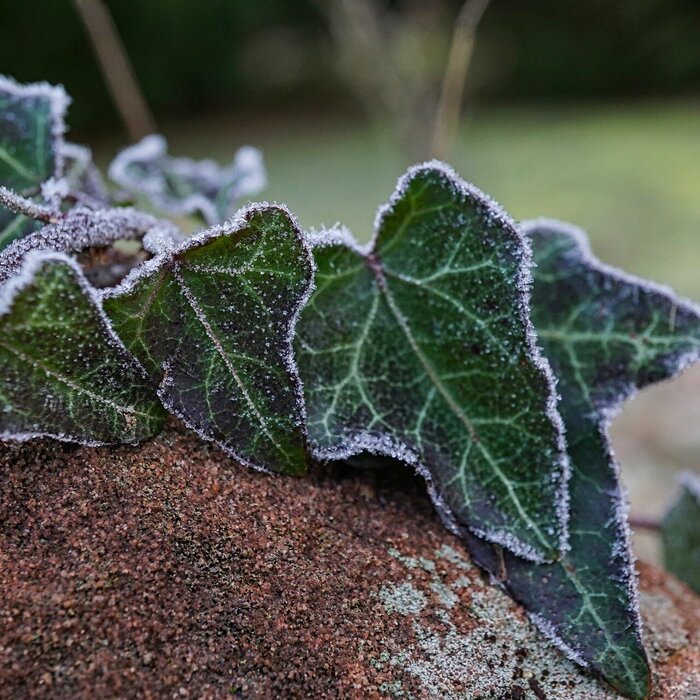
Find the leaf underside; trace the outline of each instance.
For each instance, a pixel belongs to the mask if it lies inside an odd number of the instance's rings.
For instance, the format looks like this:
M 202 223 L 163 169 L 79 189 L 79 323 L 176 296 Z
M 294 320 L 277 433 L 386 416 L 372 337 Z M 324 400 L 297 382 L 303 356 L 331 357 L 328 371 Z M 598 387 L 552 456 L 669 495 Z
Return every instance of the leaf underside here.
M 234 213 L 241 199 L 259 192 L 264 188 L 266 177 L 261 152 L 251 147 L 243 147 L 237 153 L 229 166 L 222 168 L 211 160 L 196 161 L 186 158 L 175 158 L 168 155 L 166 141 L 159 134 L 146 137 L 139 143 L 122 151 L 113 162 L 109 171 L 112 180 L 136 197 L 144 197 L 155 207 L 174 216 L 200 215 L 209 225 L 221 223 Z
M 684 473 L 680 480 L 681 492 L 673 506 L 669 510 L 663 520 L 661 530 L 666 568 L 692 588 L 696 593 L 700 594 L 700 474 Z
M 565 480 L 559 426 L 553 408 L 550 376 L 532 347 L 527 317 L 527 288 L 522 276 L 527 263 L 523 239 L 496 206 L 440 164 L 429 164 L 409 171 L 377 225 L 377 238 L 370 251 L 360 251 L 350 239 L 329 233 L 314 246 L 318 288 L 303 313 L 297 332 L 296 351 L 305 391 L 310 439 L 317 458 L 336 459 L 367 452 L 395 457 L 414 465 L 431 481 L 432 497 L 441 513 L 454 527 L 454 521 L 533 558 L 553 557 L 561 546 Z
M 5 439 L 25 439 L 38 436 L 48 436 L 84 444 L 135 443 L 159 432 L 162 428 L 164 413 L 156 395 L 144 373 L 113 334 L 79 268 L 65 256 L 52 253 L 33 253 L 27 259 L 20 273 L 2 288 L 0 301 L 0 393 L 0 438 Z
M 63 118 L 67 105 L 67 99 L 62 89 L 43 84 L 20 85 L 9 79 L 0 76 L 0 184 L 24 196 L 35 197 L 39 194 L 41 185 L 50 178 L 60 176 L 60 160 L 57 156 L 62 140 Z M 37 224 L 23 216 L 0 207 L 0 251 L 13 241 L 23 237 L 37 229 Z
M 466 535 L 475 558 L 501 580 L 544 628 L 566 645 L 579 662 L 588 665 L 624 695 L 644 699 L 649 694 L 649 670 L 640 635 L 635 579 L 626 521 L 626 505 L 607 432 L 608 418 L 634 390 L 674 375 L 683 366 L 697 358 L 700 347 L 700 318 L 695 308 L 676 299 L 671 292 L 618 273 L 593 259 L 582 232 L 556 222 L 540 221 L 522 226 L 532 239 L 536 265 L 532 304 L 533 321 L 546 356 L 559 380 L 560 410 L 565 422 L 572 473 L 570 484 L 570 551 L 557 563 L 534 567 L 529 563 Z
M 105 299 L 105 308 L 121 338 L 148 371 L 165 406 L 206 439 L 215 441 L 241 462 L 257 468 L 295 474 L 305 471 L 306 456 L 303 406 L 298 376 L 291 355 L 291 338 L 298 310 L 308 297 L 313 279 L 313 261 L 297 226 L 286 210 L 273 205 L 247 209 L 242 220 L 193 238 L 162 259 L 150 263 Z

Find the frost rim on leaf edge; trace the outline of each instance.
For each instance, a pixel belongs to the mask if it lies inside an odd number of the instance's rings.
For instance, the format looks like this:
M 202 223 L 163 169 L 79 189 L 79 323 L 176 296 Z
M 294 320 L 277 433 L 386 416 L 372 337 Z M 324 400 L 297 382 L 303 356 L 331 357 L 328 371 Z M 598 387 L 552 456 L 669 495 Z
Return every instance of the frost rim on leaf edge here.
M 384 218 L 393 212 L 395 207 L 404 195 L 411 181 L 421 172 L 438 172 L 456 192 L 488 213 L 489 221 L 498 224 L 515 240 L 519 254 L 519 274 L 516 285 L 520 303 L 518 307 L 519 318 L 524 330 L 529 358 L 545 380 L 548 391 L 545 414 L 551 422 L 557 435 L 558 471 L 552 474 L 558 479 L 556 506 L 559 524 L 559 551 L 563 556 L 569 549 L 569 495 L 568 484 L 571 472 L 566 444 L 564 423 L 557 409 L 558 397 L 556 390 L 557 380 L 547 360 L 538 346 L 536 333 L 530 317 L 530 303 L 532 284 L 532 250 L 529 240 L 498 203 L 475 186 L 464 181 L 451 166 L 437 160 L 430 160 L 410 167 L 399 179 L 388 202 L 379 206 L 374 219 L 373 234 L 366 244 L 360 245 L 348 227 L 338 224 L 330 228 L 321 228 L 306 235 L 312 249 L 342 244 L 364 258 L 374 249 Z M 310 445 L 313 456 L 322 461 L 346 459 L 364 452 L 398 459 L 410 465 L 425 479 L 430 496 L 445 527 L 458 537 L 461 529 L 450 510 L 437 493 L 427 468 L 421 463 L 416 453 L 406 446 L 390 439 L 362 434 L 344 442 L 343 448 L 329 449 Z M 537 563 L 548 561 L 535 550 L 510 534 L 470 528 L 477 536 L 504 547 L 525 559 Z
M 102 299 L 119 296 L 130 292 L 144 278 L 156 273 L 161 267 L 170 263 L 174 258 L 190 249 L 203 245 L 224 235 L 233 234 L 247 226 L 251 217 L 272 210 L 280 212 L 288 219 L 295 237 L 304 253 L 308 266 L 307 286 L 289 318 L 284 345 L 286 351 L 283 356 L 283 360 L 293 384 L 298 413 L 297 423 L 305 444 L 309 445 L 303 384 L 298 370 L 293 345 L 297 323 L 301 313 L 314 291 L 316 266 L 306 235 L 294 215 L 285 204 L 261 202 L 251 204 L 238 210 L 232 217 L 222 224 L 198 231 L 187 238 L 176 247 L 164 246 L 154 252 L 154 257 L 133 268 L 117 286 L 96 291 Z M 225 451 L 238 462 L 243 465 L 261 472 L 272 473 L 264 464 L 252 462 L 234 450 L 221 446 Z M 186 417 L 163 402 L 168 412 L 177 417 L 189 428 L 200 434 L 189 422 Z M 161 401 L 164 378 L 157 391 Z M 207 441 L 219 443 L 215 440 L 206 437 Z

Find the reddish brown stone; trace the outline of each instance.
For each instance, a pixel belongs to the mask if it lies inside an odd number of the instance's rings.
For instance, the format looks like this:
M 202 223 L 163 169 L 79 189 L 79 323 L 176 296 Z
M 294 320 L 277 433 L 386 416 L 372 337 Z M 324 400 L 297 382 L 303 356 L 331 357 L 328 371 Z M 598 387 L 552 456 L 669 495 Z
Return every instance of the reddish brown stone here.
M 520 610 L 475 571 L 459 541 L 444 530 L 434 514 L 421 482 L 401 468 L 366 473 L 338 467 L 300 479 L 258 474 L 235 465 L 220 452 L 176 427 L 140 448 L 78 448 L 45 441 L 0 449 L 0 698 L 146 698 L 254 698 L 509 697 L 561 699 L 616 697 L 573 667 L 532 629 Z M 689 699 L 700 684 L 699 602 L 684 587 L 651 567 L 642 567 L 642 601 L 648 628 L 648 645 L 655 662 L 656 699 Z

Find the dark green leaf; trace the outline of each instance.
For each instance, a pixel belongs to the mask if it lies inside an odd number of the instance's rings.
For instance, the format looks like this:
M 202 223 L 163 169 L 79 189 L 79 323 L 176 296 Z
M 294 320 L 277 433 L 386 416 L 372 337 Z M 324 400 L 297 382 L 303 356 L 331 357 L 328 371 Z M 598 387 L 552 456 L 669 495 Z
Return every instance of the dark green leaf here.
M 291 352 L 291 340 L 298 311 L 310 293 L 313 277 L 313 262 L 300 230 L 285 209 L 268 205 L 248 208 L 239 220 L 196 236 L 177 248 L 146 263 L 105 299 L 105 306 L 121 338 L 146 367 L 155 383 L 160 383 L 159 394 L 165 406 L 205 438 L 214 440 L 240 461 L 257 468 L 297 474 L 305 469 L 305 436 L 303 404 L 298 376 Z
M 22 195 L 36 197 L 49 180 L 56 181 L 62 174 L 61 146 L 64 129 L 64 116 L 69 100 L 61 87 L 55 87 L 44 83 L 21 85 L 8 78 L 0 76 L 0 184 L 13 190 Z M 13 241 L 23 237 L 37 229 L 38 225 L 30 219 L 0 207 L 0 251 Z
M 162 426 L 164 412 L 143 370 L 128 353 L 111 329 L 93 292 L 75 263 L 61 254 L 32 252 L 25 260 L 20 272 L 1 288 L 0 297 L 0 439 L 20 440 L 38 436 L 49 436 L 63 440 L 91 444 L 137 442 L 158 432 Z
M 571 484 L 570 550 L 559 562 L 537 567 L 506 552 L 496 551 L 466 535 L 476 559 L 503 580 L 508 589 L 534 616 L 541 627 L 569 649 L 572 656 L 598 673 L 620 692 L 634 698 L 645 698 L 649 691 L 649 670 L 640 637 L 635 581 L 626 520 L 626 504 L 607 433 L 608 422 L 621 403 L 638 388 L 669 377 L 697 358 L 700 347 L 700 315 L 692 305 L 680 301 L 669 291 L 628 276 L 601 264 L 591 255 L 584 233 L 561 223 L 542 220 L 522 226 L 532 239 L 536 264 L 532 306 L 533 320 L 541 343 L 557 377 L 561 400 L 559 407 L 565 423 L 572 470 Z
M 40 228 L 43 224 L 27 217 L 22 214 L 13 212 L 0 206 L 0 251 L 4 249 L 16 240 L 24 238 Z
M 666 568 L 691 587 L 696 593 L 700 594 L 700 475 L 685 473 L 680 477 L 681 492 L 677 500 L 664 517 L 661 530 L 664 549 L 664 557 Z
M 327 233 L 315 242 L 318 288 L 302 315 L 297 335 L 297 354 L 305 392 L 310 436 L 316 456 L 326 459 L 344 458 L 363 452 L 393 456 L 415 466 L 429 481 L 434 502 L 450 527 L 461 524 L 536 561 L 556 556 L 565 539 L 566 501 L 566 465 L 550 372 L 535 348 L 528 313 L 528 247 L 518 232 L 496 205 L 440 164 L 432 163 L 410 170 L 377 220 L 375 241 L 362 250 L 346 235 Z
M 174 216 L 184 216 L 198 214 L 210 225 L 220 223 L 235 212 L 240 200 L 261 191 L 265 187 L 266 176 L 261 154 L 257 149 L 246 147 L 240 149 L 229 166 L 222 168 L 210 160 L 196 161 L 186 158 L 168 157 L 166 141 L 159 134 L 145 137 L 141 142 L 122 151 L 110 166 L 109 173 L 111 179 L 135 197 L 145 197 L 154 207 Z
M 59 150 L 65 128 L 63 120 L 69 100 L 61 87 L 55 87 L 44 83 L 21 85 L 8 78 L 0 76 L 0 184 L 12 189 L 21 194 L 36 193 L 42 184 L 51 177 L 60 176 Z

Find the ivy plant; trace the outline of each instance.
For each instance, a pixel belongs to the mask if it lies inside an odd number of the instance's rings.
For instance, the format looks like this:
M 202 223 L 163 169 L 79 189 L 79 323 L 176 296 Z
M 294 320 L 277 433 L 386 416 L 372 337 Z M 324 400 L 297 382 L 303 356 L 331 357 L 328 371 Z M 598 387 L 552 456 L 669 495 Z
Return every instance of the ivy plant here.
M 398 459 L 421 474 L 443 523 L 466 542 L 475 561 L 527 609 L 535 623 L 573 659 L 629 698 L 648 698 L 651 678 L 642 640 L 624 496 L 606 430 L 611 416 L 635 389 L 671 376 L 700 356 L 700 311 L 672 293 L 609 268 L 593 258 L 581 231 L 548 219 L 517 225 L 492 201 L 440 162 L 411 167 L 377 217 L 372 242 L 361 247 L 344 228 L 305 234 L 286 207 L 261 203 L 235 208 L 265 183 L 260 152 L 246 148 L 226 167 L 169 156 L 163 138 L 154 135 L 121 153 L 108 171 L 117 188 L 105 185 L 86 147 L 63 142 L 66 97 L 62 89 L 43 85 L 22 86 L 2 77 L 0 93 L 0 438 L 13 441 L 45 436 L 86 445 L 136 443 L 160 432 L 168 412 L 246 466 L 300 476 L 312 461 Z M 664 522 L 669 567 L 680 573 L 697 541 L 698 485 L 690 478 L 681 500 Z M 113 270 L 112 281 L 98 290 L 89 280 L 92 253 L 110 257 L 125 238 L 135 242 L 140 254 Z M 208 227 L 187 237 L 174 222 L 126 205 L 142 202 L 172 217 L 199 217 Z

